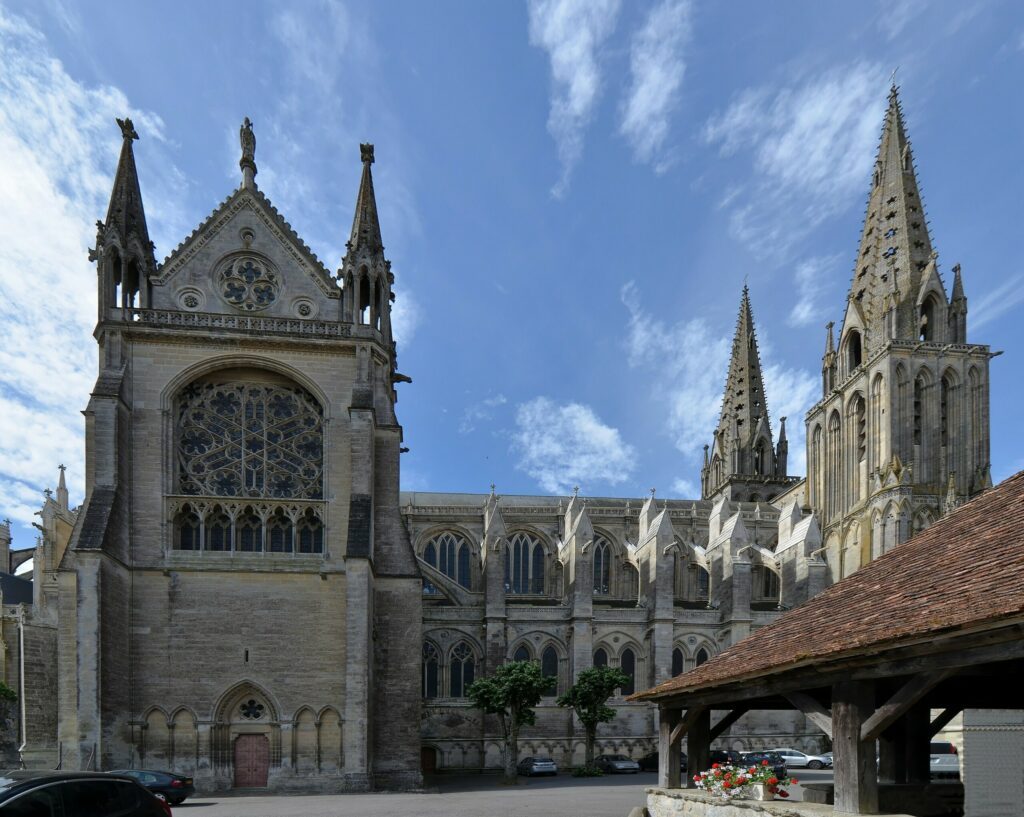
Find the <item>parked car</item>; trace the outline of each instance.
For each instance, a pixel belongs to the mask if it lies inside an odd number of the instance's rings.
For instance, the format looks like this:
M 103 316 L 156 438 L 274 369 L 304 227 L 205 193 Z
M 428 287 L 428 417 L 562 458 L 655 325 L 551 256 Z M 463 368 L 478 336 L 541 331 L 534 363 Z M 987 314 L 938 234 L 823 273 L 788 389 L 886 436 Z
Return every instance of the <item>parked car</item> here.
M 639 761 L 641 771 L 658 771 L 659 761 L 659 755 L 658 751 L 653 751 L 646 755 Z M 687 768 L 687 757 L 685 752 L 680 752 L 680 768 L 682 772 L 686 772 Z
M 826 755 L 810 755 L 791 748 L 776 748 L 768 751 L 776 752 L 782 756 L 787 767 L 794 768 L 806 768 L 816 770 L 831 766 L 831 757 Z
M 150 791 L 173 805 L 179 805 L 195 793 L 193 778 L 167 772 L 151 770 L 117 770 L 109 773 L 130 777 L 138 782 Z
M 755 751 L 742 753 L 742 761 L 744 766 L 761 766 L 765 760 L 773 768 L 773 772 L 777 777 L 782 778 L 787 776 L 787 768 L 784 760 L 781 755 L 776 752 L 770 751 Z
M 597 757 L 594 764 L 605 773 L 636 773 L 640 771 L 640 766 L 638 762 L 624 755 L 618 754 L 604 755 Z
M 732 750 L 711 750 L 709 754 L 709 764 L 718 763 L 722 765 L 737 765 L 742 764 L 743 760 L 740 752 Z
M 930 742 L 930 776 L 938 778 L 960 778 L 960 771 L 958 753 L 955 745 L 949 742 Z
M 541 775 L 557 775 L 558 771 L 557 766 L 551 757 L 527 757 L 520 760 L 517 769 L 519 774 L 528 776 Z
M 105 773 L 16 770 L 0 774 L 0 813 L 5 817 L 70 817 L 74 815 L 117 815 L 121 817 L 171 817 L 172 813 L 168 803 L 158 798 L 133 779 Z

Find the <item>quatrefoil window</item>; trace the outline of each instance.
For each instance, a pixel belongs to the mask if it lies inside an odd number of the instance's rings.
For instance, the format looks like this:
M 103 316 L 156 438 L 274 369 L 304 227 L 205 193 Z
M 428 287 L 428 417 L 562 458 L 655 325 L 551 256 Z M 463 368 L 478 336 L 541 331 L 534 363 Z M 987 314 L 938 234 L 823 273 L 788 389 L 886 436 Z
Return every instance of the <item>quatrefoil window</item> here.
M 216 274 L 222 297 L 231 305 L 246 311 L 260 311 L 270 306 L 277 298 L 280 287 L 278 276 L 263 259 L 247 256 L 232 258 Z
M 240 705 L 240 713 L 243 718 L 250 720 L 257 720 L 263 717 L 265 706 L 253 699 L 249 699 Z

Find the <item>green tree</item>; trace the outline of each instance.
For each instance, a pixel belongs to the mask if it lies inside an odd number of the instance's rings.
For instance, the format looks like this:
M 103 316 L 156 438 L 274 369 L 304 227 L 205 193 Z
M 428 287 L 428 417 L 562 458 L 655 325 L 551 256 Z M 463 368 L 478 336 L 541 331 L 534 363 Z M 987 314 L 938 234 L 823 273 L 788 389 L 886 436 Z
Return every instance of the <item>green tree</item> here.
M 542 696 L 555 683 L 555 679 L 543 676 L 539 662 L 532 661 L 516 661 L 500 665 L 491 676 L 476 680 L 468 689 L 466 694 L 473 704 L 488 714 L 496 715 L 501 725 L 503 738 L 504 782 L 513 783 L 517 781 L 518 745 L 519 730 L 521 726 L 535 724 L 534 707 L 539 704 Z
M 612 721 L 616 713 L 606 702 L 616 689 L 629 683 L 629 677 L 618 668 L 602 667 L 594 667 L 580 672 L 576 682 L 562 695 L 558 697 L 557 704 L 563 707 L 572 708 L 585 730 L 585 769 L 594 769 L 594 747 L 598 724 Z

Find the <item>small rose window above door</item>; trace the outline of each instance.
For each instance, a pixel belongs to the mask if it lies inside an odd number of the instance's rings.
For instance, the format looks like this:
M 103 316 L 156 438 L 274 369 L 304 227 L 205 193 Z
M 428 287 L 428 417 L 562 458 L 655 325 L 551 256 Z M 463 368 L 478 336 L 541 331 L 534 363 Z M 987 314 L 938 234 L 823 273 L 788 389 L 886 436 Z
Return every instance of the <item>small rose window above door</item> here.
M 254 699 L 250 699 L 240 704 L 240 713 L 242 717 L 248 720 L 257 720 L 262 718 L 265 710 L 265 706 Z

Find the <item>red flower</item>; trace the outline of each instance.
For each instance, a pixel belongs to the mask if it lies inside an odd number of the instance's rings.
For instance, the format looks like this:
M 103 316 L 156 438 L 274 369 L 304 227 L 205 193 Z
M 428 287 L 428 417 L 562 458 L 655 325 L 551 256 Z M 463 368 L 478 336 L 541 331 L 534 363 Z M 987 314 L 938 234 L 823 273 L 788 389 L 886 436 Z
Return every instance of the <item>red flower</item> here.
M 774 776 L 771 776 L 766 782 L 770 785 L 777 785 L 779 782 L 778 778 Z
M 766 758 L 764 761 L 763 759 L 761 765 L 764 766 L 768 766 L 769 764 L 769 762 Z
M 785 798 L 790 796 L 788 791 L 782 790 L 778 792 L 779 796 Z
M 790 778 L 790 784 L 797 784 L 800 782 L 795 778 Z
M 723 789 L 728 789 L 732 787 L 732 785 L 730 782 L 726 781 L 723 785 Z
M 749 774 L 753 774 L 752 775 L 756 773 L 756 768 L 754 767 L 750 767 L 748 770 Z
M 711 768 L 714 769 L 715 769 L 719 768 L 720 764 L 716 762 L 717 763 L 713 763 Z

